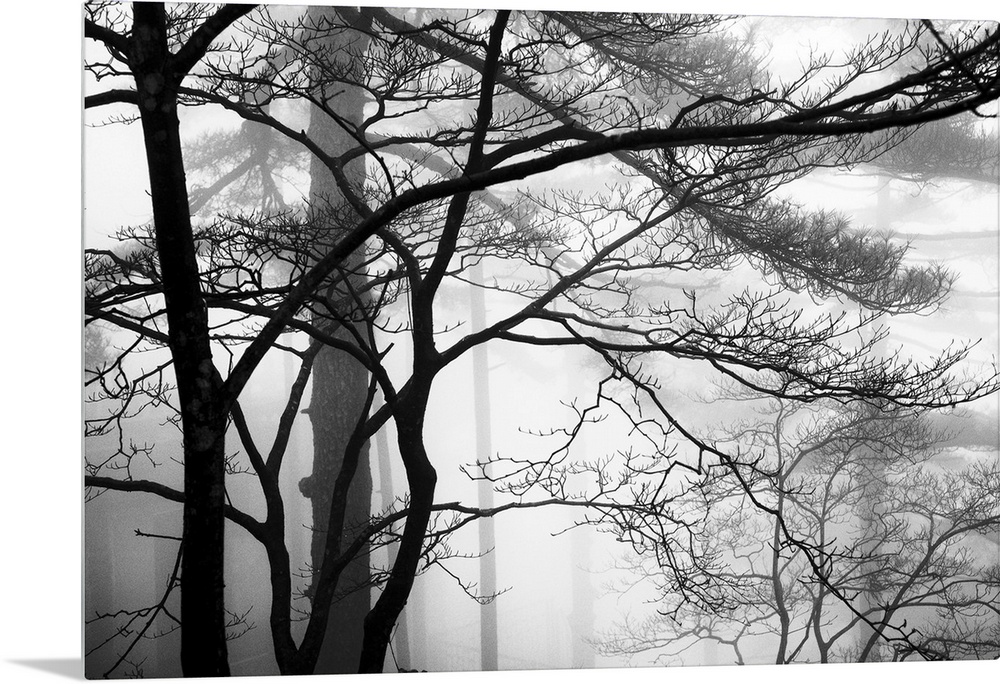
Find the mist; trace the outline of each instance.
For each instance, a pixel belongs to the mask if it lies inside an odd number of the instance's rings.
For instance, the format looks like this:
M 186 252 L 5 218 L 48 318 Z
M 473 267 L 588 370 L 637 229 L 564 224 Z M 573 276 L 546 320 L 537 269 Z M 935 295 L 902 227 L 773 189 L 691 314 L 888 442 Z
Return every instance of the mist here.
M 284 6 L 256 10 L 235 23 L 182 87 L 178 112 L 197 287 L 214 390 L 225 393 L 248 351 L 316 269 L 377 212 L 425 186 L 473 178 L 636 130 L 707 129 L 713 136 L 684 145 L 636 145 L 429 198 L 386 220 L 297 300 L 221 417 L 225 659 L 233 676 L 356 671 L 375 630 L 364 618 L 399 586 L 403 596 L 378 671 L 464 671 L 996 658 L 1000 644 L 997 578 L 1000 520 L 997 352 L 1000 348 L 1000 153 L 995 102 L 951 72 L 926 85 L 828 116 L 847 129 L 857 120 L 969 101 L 964 111 L 925 124 L 832 134 L 770 134 L 739 143 L 718 131 L 770 122 L 876 91 L 950 54 L 976 44 L 995 24 L 780 18 L 664 18 L 650 39 L 628 15 L 399 9 L 369 16 Z M 88 678 L 191 676 L 182 654 L 182 540 L 190 497 L 191 405 L 182 391 L 163 228 L 155 219 L 139 108 L 126 98 L 85 110 L 85 665 Z M 96 29 L 85 52 L 87 96 L 137 87 Z M 322 564 L 336 565 L 326 638 L 314 663 L 301 654 L 326 578 Z M 412 494 L 424 454 L 433 472 L 425 529 L 405 534 L 421 505 Z M 169 5 L 170 41 L 184 41 L 206 17 Z M 88 21 L 120 31 L 132 24 L 131 12 L 90 5 Z M 276 616 L 278 563 L 288 572 L 287 618 Z M 465 35 L 478 62 L 433 46 Z M 897 56 L 875 65 L 853 56 L 874 44 Z M 415 568 L 406 570 L 408 534 L 417 534 Z M 396 21 L 421 28 L 416 48 Z

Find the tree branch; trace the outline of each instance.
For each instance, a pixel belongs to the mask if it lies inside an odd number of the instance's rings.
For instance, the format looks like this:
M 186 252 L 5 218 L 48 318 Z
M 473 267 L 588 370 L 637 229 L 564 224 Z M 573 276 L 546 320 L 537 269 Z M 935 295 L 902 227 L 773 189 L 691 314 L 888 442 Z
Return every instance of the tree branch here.
M 185 498 L 183 492 L 174 489 L 160 483 L 146 480 L 121 480 L 114 478 L 90 475 L 84 477 L 84 486 L 126 492 L 137 492 L 153 494 L 165 499 L 179 503 L 184 503 Z M 227 503 L 224 508 L 225 517 L 231 521 L 241 526 L 261 543 L 266 544 L 266 538 L 263 524 L 251 516 L 235 508 Z
M 234 4 L 230 3 L 223 6 L 200 26 L 177 53 L 171 58 L 171 65 L 174 70 L 179 82 L 205 55 L 212 41 L 233 24 L 238 19 L 256 8 L 257 4 Z
M 85 37 L 97 40 L 103 43 L 112 51 L 122 54 L 127 54 L 129 43 L 128 38 L 106 27 L 100 25 L 90 19 L 85 19 L 85 29 L 84 33 Z
M 115 89 L 93 95 L 86 96 L 84 100 L 84 107 L 87 109 L 118 103 L 138 105 L 138 94 L 135 90 L 121 89 Z

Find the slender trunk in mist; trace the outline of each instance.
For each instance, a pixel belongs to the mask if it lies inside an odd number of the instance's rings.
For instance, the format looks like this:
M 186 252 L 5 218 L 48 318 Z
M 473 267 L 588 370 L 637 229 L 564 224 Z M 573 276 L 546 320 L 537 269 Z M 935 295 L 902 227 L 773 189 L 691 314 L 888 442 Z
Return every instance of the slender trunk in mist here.
M 779 620 L 779 642 L 775 659 L 776 664 L 786 664 L 789 637 L 790 617 L 786 604 L 784 588 L 781 575 L 782 570 L 781 561 L 781 527 L 780 518 L 776 518 L 773 526 L 771 558 L 771 581 L 775 607 Z M 778 480 L 778 497 L 776 509 L 783 516 L 784 492 L 784 477 Z
M 571 663 L 574 668 L 588 669 L 594 667 L 594 652 L 587 642 L 593 636 L 594 620 L 594 595 L 587 569 L 590 565 L 590 539 L 583 534 L 583 528 L 578 528 L 570 534 L 570 560 L 568 569 L 571 585 L 571 594 L 572 608 L 569 618 L 572 646 Z M 573 443 L 574 452 L 580 452 L 581 461 L 585 461 L 586 441 L 581 439 Z M 567 375 L 565 385 L 569 393 L 574 392 L 573 379 Z M 705 648 L 713 648 L 714 641 L 705 640 Z M 551 287 L 555 284 L 550 273 L 547 286 Z M 547 255 L 551 260 L 557 258 L 553 255 Z M 554 309 L 559 310 L 558 305 L 554 304 Z
M 129 56 L 135 80 L 150 183 L 153 219 L 169 331 L 168 336 L 180 408 L 183 437 L 184 469 L 183 540 L 181 610 L 181 660 L 184 676 L 224 676 L 229 674 L 225 633 L 224 591 L 224 486 L 226 414 L 220 396 L 220 378 L 213 363 L 209 339 L 207 309 L 201 293 L 181 145 L 176 92 L 183 74 L 177 74 L 168 49 L 165 8 L 159 3 L 136 3 L 133 7 L 133 26 Z
M 178 543 L 176 539 L 180 531 L 180 525 L 176 515 L 176 506 L 168 502 L 158 502 L 150 506 L 150 512 L 155 532 L 166 537 L 148 539 L 152 546 L 151 571 L 150 576 L 155 578 L 161 584 L 152 586 L 151 596 L 156 598 L 149 605 L 155 603 L 167 588 L 177 559 Z M 182 675 L 177 659 L 176 642 L 170 639 L 160 638 L 154 640 L 153 670 L 161 677 L 177 677 Z M 174 587 L 168 606 L 176 607 L 180 587 Z M 230 596 L 226 596 L 227 604 Z
M 587 528 L 581 527 L 571 531 L 570 542 L 572 601 L 573 606 L 570 618 L 573 636 L 572 649 L 572 664 L 573 668 L 590 669 L 595 668 L 594 651 L 588 641 L 593 637 L 594 617 L 594 596 L 589 573 L 591 565 L 591 540 Z
M 865 558 L 878 554 L 879 548 L 876 540 L 879 526 L 877 504 L 884 490 L 885 467 L 878 454 L 873 453 L 869 467 L 861 470 L 863 481 L 860 485 L 863 492 L 858 511 L 861 533 L 866 538 L 859 551 Z M 858 599 L 858 611 L 877 625 L 883 618 L 872 613 L 879 610 L 880 598 L 873 560 L 862 565 L 863 587 Z M 866 620 L 859 620 L 857 633 L 858 661 L 863 662 L 876 662 L 882 660 L 880 641 L 881 637 Z M 891 227 L 891 178 L 880 174 L 878 182 L 875 228 L 879 231 L 888 231 Z M 884 342 L 880 342 L 873 351 L 885 352 Z
M 590 578 L 591 558 L 591 539 L 588 526 L 582 526 L 570 531 L 570 574 L 572 608 L 569 620 L 571 628 L 572 644 L 572 667 L 586 669 L 595 668 L 594 651 L 589 642 L 594 634 L 594 593 Z M 580 440 L 573 446 L 581 462 L 587 461 L 586 440 Z M 567 386 L 572 386 L 572 379 L 567 377 Z
M 498 669 L 498 645 L 496 589 L 495 524 L 492 516 L 479 519 L 480 585 L 481 595 L 492 598 L 480 607 L 480 627 L 481 671 L 493 671 Z M 475 433 L 476 437 L 476 454 L 478 462 L 486 462 L 492 454 L 491 415 L 488 350 L 485 345 L 477 345 L 472 352 Z M 486 310 L 482 263 L 477 263 L 470 271 L 471 286 L 470 291 L 471 325 L 473 330 L 478 331 L 486 328 Z M 479 507 L 491 508 L 495 505 L 492 483 L 484 478 L 478 481 Z
M 305 452 L 308 446 L 296 426 L 291 429 L 285 450 L 284 475 L 291 483 L 297 483 L 308 476 L 310 464 Z M 286 547 L 290 563 L 290 569 L 297 569 L 300 575 L 307 563 L 311 563 L 311 541 L 312 535 L 301 521 L 292 529 L 282 532 L 288 539 Z M 284 497 L 288 516 L 291 520 L 302 521 L 308 520 L 307 516 L 311 513 L 308 500 L 299 497 L 297 491 L 289 491 Z M 298 374 L 293 355 L 286 354 L 283 360 L 284 384 L 285 388 L 292 388 Z M 304 622 L 298 622 L 291 628 L 296 630 L 295 638 L 300 640 L 305 626 Z M 286 334 L 283 343 L 291 349 L 294 343 L 293 334 Z M 302 591 L 303 587 L 299 586 L 296 591 Z
M 103 606 L 112 604 L 112 598 L 118 595 L 114 569 L 120 560 L 116 558 L 115 546 L 112 542 L 112 516 L 105 498 L 99 498 L 86 503 L 84 510 L 84 579 L 85 605 L 90 616 L 90 606 Z M 105 663 L 97 658 L 84 657 L 85 679 L 100 679 L 106 670 Z M 109 636 L 111 627 L 104 627 L 103 631 L 98 632 L 96 628 L 89 625 L 85 634 L 85 652 L 89 652 L 91 647 Z
M 368 371 L 344 352 L 326 347 L 319 353 L 313 365 L 311 402 L 308 410 L 313 432 L 313 462 L 311 475 L 302 482 L 301 491 L 311 499 L 313 527 L 310 562 L 317 574 L 323 562 L 335 482 L 340 472 L 349 439 L 358 423 L 367 392 Z M 330 611 L 326 634 L 314 670 L 316 674 L 357 672 L 364 618 L 371 605 L 369 556 L 367 544 L 338 578 L 338 595 Z M 359 463 L 347 493 L 342 539 L 349 540 L 371 517 L 372 480 L 366 443 L 361 449 Z M 342 195 L 330 170 L 314 156 L 311 165 L 310 199 L 315 217 L 330 224 L 326 227 L 334 243 L 337 234 L 333 216 L 344 211 Z M 314 107 L 310 121 L 308 136 L 331 154 L 336 155 L 357 144 L 332 117 Z M 343 120 L 356 124 L 363 117 L 364 93 L 355 87 L 343 86 L 329 104 Z M 328 287 L 325 293 L 327 306 L 334 307 L 318 322 L 325 326 L 329 320 L 363 303 L 355 301 L 350 292 L 351 288 L 341 284 Z M 326 34 L 320 42 L 324 53 L 335 57 L 342 48 L 341 41 L 357 41 L 358 37 L 347 32 Z M 346 166 L 345 173 L 354 187 L 363 185 L 365 172 L 362 160 Z M 325 18 L 337 16 L 332 8 L 313 7 L 308 10 L 311 23 L 322 26 Z M 360 256 L 354 255 L 345 260 L 341 271 L 349 281 L 357 282 L 362 276 L 350 273 L 361 261 Z M 346 340 L 352 337 L 340 327 L 334 335 Z

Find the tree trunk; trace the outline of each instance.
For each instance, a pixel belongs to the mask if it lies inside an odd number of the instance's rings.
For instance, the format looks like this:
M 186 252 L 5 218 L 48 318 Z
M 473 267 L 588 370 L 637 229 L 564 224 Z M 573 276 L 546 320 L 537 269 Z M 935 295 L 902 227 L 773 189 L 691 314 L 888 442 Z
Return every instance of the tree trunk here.
M 313 373 L 313 389 L 309 414 L 312 422 L 314 450 L 313 469 L 309 479 L 313 519 L 312 552 L 312 566 L 316 571 L 321 565 L 325 548 L 334 484 L 340 471 L 348 438 L 357 423 L 359 407 L 363 406 L 367 385 L 367 372 L 343 352 L 327 349 L 318 355 Z M 338 584 L 339 594 L 331 610 L 325 639 L 321 648 L 314 672 L 318 674 L 356 673 L 360 651 L 364 618 L 371 606 L 369 556 L 367 546 L 341 574 Z M 345 541 L 352 539 L 357 528 L 369 520 L 371 505 L 372 482 L 366 444 L 349 490 L 343 537 Z
M 591 557 L 591 540 L 589 527 L 582 526 L 570 531 L 570 553 L 571 565 L 570 569 L 572 608 L 570 618 L 572 641 L 571 667 L 583 669 L 593 669 L 595 665 L 594 651 L 589 641 L 594 637 L 594 593 L 590 576 L 590 569 L 593 565 Z
M 176 91 L 181 75 L 173 74 L 168 58 L 165 10 L 162 4 L 135 3 L 130 59 L 136 84 L 150 183 L 154 226 L 169 332 L 169 341 L 181 410 L 184 462 L 183 556 L 181 570 L 181 661 L 185 676 L 224 676 L 229 674 L 225 635 L 224 588 L 224 482 L 226 417 L 219 396 L 220 379 L 212 360 L 205 303 L 201 294 L 181 147 Z
M 779 640 L 774 663 L 781 665 L 786 664 L 790 630 L 790 616 L 786 602 L 785 590 L 781 570 L 782 552 L 781 537 L 781 517 L 776 517 L 773 525 L 771 545 L 771 562 L 770 575 L 772 592 L 776 613 L 779 619 Z M 784 501 L 785 476 L 780 475 L 777 485 L 779 490 L 776 508 L 780 516 L 785 516 Z M 779 468 L 784 468 L 783 464 L 779 463 Z
M 324 555 L 334 486 L 342 465 L 348 440 L 361 418 L 359 412 L 365 401 L 368 383 L 368 371 L 344 352 L 329 348 L 320 352 L 313 366 L 311 403 L 308 409 L 313 431 L 313 470 L 301 489 L 311 499 L 313 527 L 311 554 L 313 571 L 318 573 Z M 367 545 L 340 576 L 336 601 L 331 610 L 325 637 L 316 663 L 315 674 L 357 672 L 360 654 L 364 619 L 371 606 L 369 555 Z M 343 197 L 330 170 L 313 156 L 311 167 L 310 199 L 315 216 L 328 223 L 319 237 L 332 244 L 336 239 L 338 226 L 333 224 L 333 214 L 356 217 L 343 206 Z M 371 513 L 372 480 L 366 443 L 349 490 L 342 539 L 349 543 L 357 529 L 368 523 Z M 329 153 L 336 156 L 357 144 L 330 116 L 313 108 L 308 135 Z M 337 85 L 342 92 L 329 102 L 343 120 L 357 124 L 363 117 L 364 93 L 356 88 Z M 345 31 L 322 38 L 320 50 L 334 59 L 343 54 L 346 41 L 358 41 L 358 37 Z M 331 303 L 345 302 L 337 314 L 347 314 L 355 304 L 344 286 L 332 286 L 325 292 Z M 320 26 L 338 16 L 333 8 L 311 7 L 308 12 L 310 23 Z M 355 187 L 361 187 L 365 174 L 363 160 L 347 166 L 345 173 Z M 345 260 L 344 270 L 348 272 L 361 261 L 357 256 Z M 347 331 L 339 330 L 334 335 L 345 340 L 351 339 Z M 328 319 L 323 319 L 319 324 L 328 325 Z M 360 277 L 348 276 L 357 283 Z
M 386 511 L 394 504 L 395 500 L 392 477 L 391 457 L 387 433 L 384 428 L 376 434 L 375 439 L 378 465 L 380 498 L 382 510 Z M 399 615 L 396 626 L 393 651 L 395 669 L 400 671 L 412 669 L 408 619 L 410 609 Z M 387 564 L 390 568 L 396 561 L 396 548 L 390 545 L 387 549 Z
M 486 462 L 492 454 L 491 417 L 488 350 L 485 345 L 478 345 L 472 351 L 474 407 L 477 461 Z M 495 522 L 493 517 L 485 517 L 479 520 L 480 592 L 483 596 L 492 597 L 496 592 Z M 498 620 L 496 599 L 492 599 L 480 607 L 480 643 L 481 671 L 498 671 Z M 470 269 L 471 288 L 470 292 L 471 324 L 473 330 L 478 331 L 486 328 L 486 308 L 482 266 L 480 262 Z M 494 507 L 494 493 L 492 483 L 485 479 L 478 481 L 479 507 L 488 509 Z
M 881 463 L 881 456 L 877 452 L 870 455 L 873 461 L 868 468 L 862 470 L 862 486 L 864 494 L 858 512 L 862 533 L 868 537 L 861 546 L 860 551 L 864 556 L 876 556 L 879 552 L 879 546 L 876 540 L 879 533 L 879 513 L 876 508 L 884 491 L 885 465 Z M 858 610 L 877 625 L 886 617 L 879 614 L 880 592 L 873 574 L 876 562 L 870 561 L 862 565 L 865 576 L 863 587 L 858 599 Z M 883 637 L 869 624 L 861 619 L 858 624 L 857 636 L 858 658 L 859 662 L 877 662 L 883 660 L 881 641 Z M 880 174 L 878 182 L 875 228 L 879 231 L 889 231 L 892 224 L 891 178 Z M 881 341 L 872 349 L 879 357 L 886 352 L 885 342 Z
M 433 362 L 428 360 L 424 371 L 415 373 L 414 386 L 405 398 L 400 398 L 397 411 L 398 443 L 405 469 L 410 493 L 409 511 L 395 561 L 389 578 L 378 600 L 364 621 L 364 640 L 359 669 L 360 673 L 381 673 L 393 628 L 406 602 L 413 584 L 430 518 L 437 478 L 436 472 L 429 460 L 423 442 L 423 427 L 430 387 L 436 368 L 432 370 Z M 420 360 L 414 359 L 415 370 L 421 366 Z

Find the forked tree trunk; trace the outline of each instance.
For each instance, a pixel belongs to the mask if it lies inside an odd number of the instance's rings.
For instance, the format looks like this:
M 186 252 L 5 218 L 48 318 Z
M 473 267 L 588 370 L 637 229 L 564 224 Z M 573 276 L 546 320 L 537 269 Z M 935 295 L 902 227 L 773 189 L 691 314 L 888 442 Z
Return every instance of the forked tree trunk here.
M 414 377 L 410 388 L 405 397 L 401 396 L 397 405 L 398 445 L 405 468 L 410 495 L 409 510 L 395 561 L 389 578 L 381 594 L 364 621 L 364 639 L 359 670 L 362 673 L 379 673 L 383 671 L 387 649 L 395 625 L 410 593 L 421 555 L 424 538 L 429 525 L 438 476 L 427 455 L 423 440 L 423 428 L 431 384 L 437 369 L 434 358 L 415 358 L 414 363 Z

